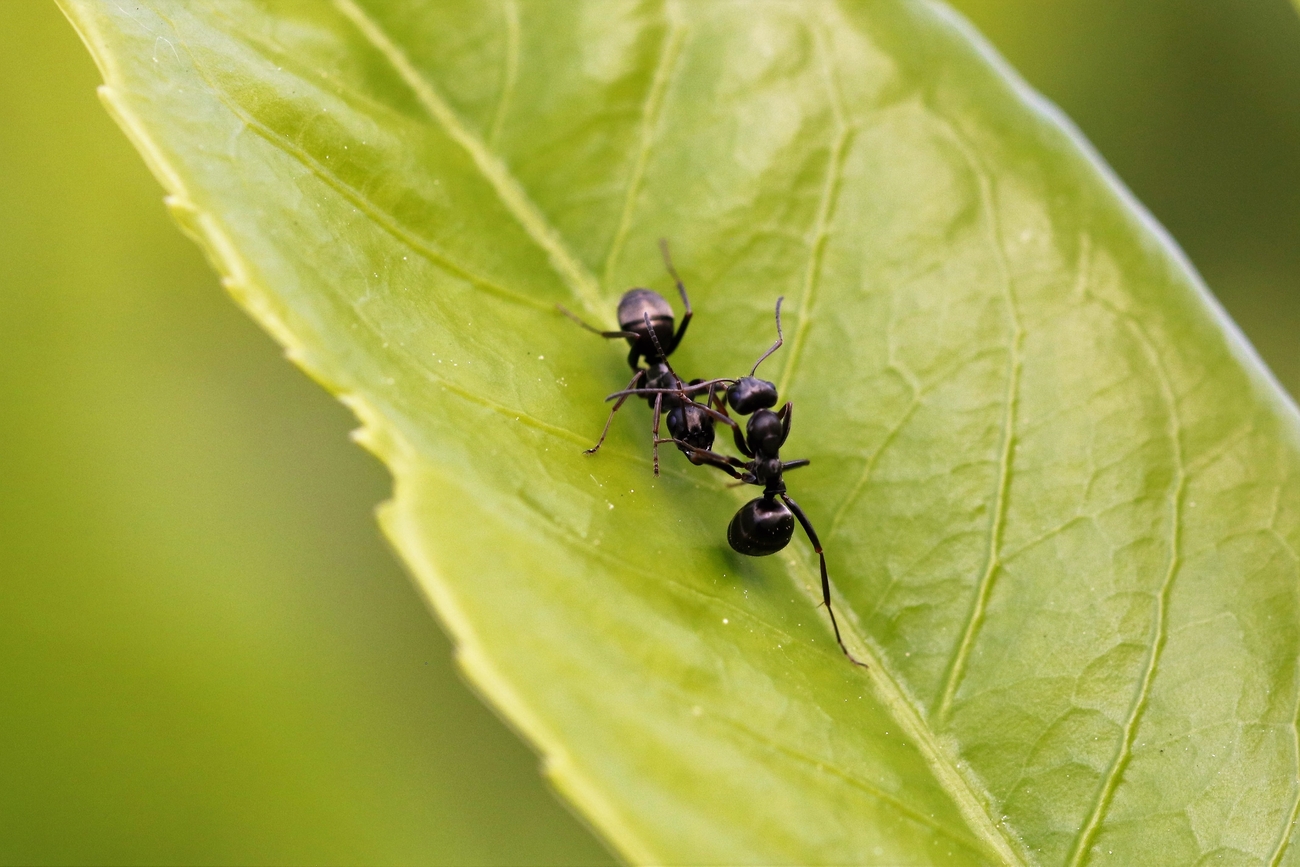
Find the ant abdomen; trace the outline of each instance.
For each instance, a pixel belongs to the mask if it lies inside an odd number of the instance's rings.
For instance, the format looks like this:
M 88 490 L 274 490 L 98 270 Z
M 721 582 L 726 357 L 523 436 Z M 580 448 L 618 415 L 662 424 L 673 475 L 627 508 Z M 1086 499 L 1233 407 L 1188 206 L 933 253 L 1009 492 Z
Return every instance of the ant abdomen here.
M 658 356 L 645 324 L 647 317 L 655 335 L 661 345 L 668 347 L 669 353 L 674 347 L 674 314 L 666 300 L 655 291 L 643 288 L 634 288 L 624 293 L 618 305 L 617 316 L 620 326 L 625 331 L 639 336 L 635 344 L 647 359 Z
M 641 325 L 647 313 L 653 322 L 660 319 L 673 320 L 674 314 L 667 302 L 658 292 L 644 288 L 633 288 L 624 293 L 620 300 L 617 310 L 617 317 L 622 327 L 629 328 Z
M 792 538 L 795 519 L 790 509 L 783 503 L 772 497 L 763 496 L 752 500 L 740 509 L 733 518 L 728 528 L 728 540 L 732 548 L 742 554 L 753 556 L 765 556 L 773 554 L 785 548 Z

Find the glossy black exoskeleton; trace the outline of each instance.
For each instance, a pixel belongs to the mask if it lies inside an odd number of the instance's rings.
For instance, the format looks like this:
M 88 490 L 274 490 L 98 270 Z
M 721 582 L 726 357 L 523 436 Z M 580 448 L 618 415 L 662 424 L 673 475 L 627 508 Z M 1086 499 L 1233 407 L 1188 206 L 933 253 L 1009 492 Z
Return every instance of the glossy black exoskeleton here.
M 738 423 L 721 409 L 705 408 L 705 412 L 731 426 L 737 447 L 748 460 L 742 460 L 678 442 L 694 463 L 712 466 L 745 483 L 763 487 L 763 494 L 743 505 L 730 522 L 727 533 L 728 543 L 739 553 L 751 556 L 767 556 L 783 550 L 791 541 L 796 521 L 803 529 L 819 558 L 822 594 L 837 642 L 846 656 L 857 665 L 866 666 L 853 656 L 843 642 L 832 607 L 829 579 L 825 554 L 813 526 L 799 505 L 788 495 L 783 475 L 785 471 L 807 466 L 810 462 L 806 459 L 782 461 L 780 452 L 790 433 L 794 405 L 788 401 L 777 411 L 770 409 L 778 402 L 775 384 L 756 378 L 755 374 L 759 364 L 782 345 L 779 299 L 776 310 L 778 340 L 757 362 L 749 375 L 732 381 L 726 392 L 726 403 L 737 413 L 749 415 L 743 434 Z M 686 386 L 680 399 L 685 399 L 697 386 Z
M 681 441 L 696 449 L 711 449 L 715 436 L 714 420 L 692 395 L 687 401 L 673 395 L 666 397 L 673 403 L 665 418 L 672 442 Z M 690 386 L 697 386 L 705 381 L 697 379 L 691 381 Z M 683 448 L 683 452 L 690 456 L 687 450 Z M 657 440 L 662 443 L 667 440 Z
M 652 433 L 653 468 L 655 476 L 659 474 L 658 445 L 674 441 L 690 459 L 690 448 L 705 450 L 712 448 L 715 435 L 714 420 L 684 387 L 693 388 L 706 383 L 696 379 L 687 386 L 675 373 L 667 359 L 679 346 L 693 315 L 686 289 L 671 260 L 666 241 L 661 239 L 660 246 L 666 269 L 675 282 L 685 308 L 680 325 L 674 330 L 675 319 L 672 309 L 664 298 L 651 289 L 633 288 L 624 293 L 617 308 L 620 331 L 602 331 L 588 324 L 563 307 L 561 311 L 583 327 L 603 337 L 626 339 L 631 346 L 627 361 L 635 374 L 612 408 L 597 443 L 584 453 L 594 454 L 604 442 L 614 416 L 629 396 L 636 395 L 645 398 L 653 412 Z M 661 438 L 659 434 L 660 417 L 665 413 L 670 437 Z

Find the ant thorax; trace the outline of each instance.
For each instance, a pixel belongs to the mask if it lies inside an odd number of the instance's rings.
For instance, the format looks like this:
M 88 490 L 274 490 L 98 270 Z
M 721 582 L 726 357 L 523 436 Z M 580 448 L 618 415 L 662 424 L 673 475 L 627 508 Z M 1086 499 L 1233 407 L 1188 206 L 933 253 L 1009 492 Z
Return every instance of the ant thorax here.
M 747 424 L 746 431 L 747 444 L 757 458 L 778 458 L 785 434 L 784 427 L 781 418 L 774 412 L 769 409 L 759 409 L 752 415 Z
M 767 489 L 765 493 L 769 495 L 778 491 L 784 491 L 785 487 L 782 481 L 783 466 L 780 458 L 756 458 L 753 463 L 752 473 L 757 483 L 762 485 Z M 779 482 L 779 486 L 773 484 Z

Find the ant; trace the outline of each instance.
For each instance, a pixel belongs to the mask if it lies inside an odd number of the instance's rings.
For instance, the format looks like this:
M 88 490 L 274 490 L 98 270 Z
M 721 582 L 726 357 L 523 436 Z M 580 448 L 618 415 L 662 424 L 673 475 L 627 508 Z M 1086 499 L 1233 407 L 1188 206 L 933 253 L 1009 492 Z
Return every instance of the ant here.
M 745 504 L 730 521 L 727 533 L 728 542 L 736 552 L 750 556 L 767 556 L 782 550 L 791 542 L 796 519 L 802 527 L 819 558 L 823 599 L 838 645 L 850 661 L 865 668 L 866 664 L 856 659 L 843 642 L 833 610 L 825 554 L 813 526 L 799 505 L 787 494 L 783 472 L 810 465 L 809 459 L 781 461 L 780 450 L 790 434 L 793 410 L 791 400 L 773 412 L 779 397 L 774 383 L 755 377 L 759 365 L 782 346 L 783 338 L 780 321 L 781 298 L 777 300 L 776 311 L 777 341 L 756 362 L 749 375 L 733 380 L 718 380 L 677 387 L 678 401 L 693 400 L 691 394 L 708 386 L 709 402 L 713 403 L 714 389 L 719 382 L 730 382 L 725 392 L 726 402 L 737 414 L 750 416 L 743 435 L 739 424 L 726 413 L 724 405 L 719 410 L 696 403 L 706 414 L 731 425 L 737 448 L 750 460 L 744 461 L 678 440 L 677 444 L 694 464 L 713 466 L 743 483 L 763 486 L 763 494 Z M 644 395 L 649 388 L 631 392 Z
M 653 411 L 652 435 L 654 475 L 659 476 L 658 445 L 674 441 L 693 463 L 699 463 L 687 449 L 707 451 L 712 447 L 715 435 L 713 419 L 695 399 L 682 391 L 684 384 L 666 359 L 680 344 L 693 315 L 686 289 L 671 260 L 666 240 L 660 239 L 659 245 L 667 271 L 676 284 L 685 308 L 680 325 L 674 333 L 674 314 L 667 301 L 658 293 L 646 288 L 632 288 L 622 295 L 617 310 L 620 331 L 603 331 L 588 324 L 561 305 L 559 310 L 582 327 L 607 339 L 625 338 L 631 346 L 627 361 L 635 374 L 611 410 L 597 444 L 583 452 L 591 455 L 599 450 L 606 437 L 614 416 L 629 396 L 635 394 L 645 398 Z M 666 412 L 670 438 L 659 438 L 660 416 Z M 693 380 L 688 387 L 709 384 L 702 380 Z M 647 367 L 642 368 L 638 362 L 643 356 Z

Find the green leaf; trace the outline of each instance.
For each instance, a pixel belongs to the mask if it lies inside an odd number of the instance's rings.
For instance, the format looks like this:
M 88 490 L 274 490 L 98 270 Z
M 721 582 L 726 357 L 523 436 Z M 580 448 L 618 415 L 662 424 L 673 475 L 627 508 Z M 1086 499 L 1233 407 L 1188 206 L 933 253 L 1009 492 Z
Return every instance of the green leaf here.
M 1297 414 L 1169 241 L 1054 111 L 1034 96 L 946 8 L 922 2 L 768 4 L 248 2 L 66 3 L 106 77 L 103 99 L 161 179 L 176 217 L 204 245 L 233 295 L 364 422 L 358 438 L 389 464 L 396 486 L 381 520 L 459 645 L 465 674 L 542 752 L 550 779 L 627 859 L 663 863 L 1294 863 L 1289 833 L 1297 817 L 1300 494 Z M 625 349 L 580 331 L 553 309 L 560 302 L 609 328 L 622 290 L 648 284 L 672 296 L 654 244 L 670 238 L 698 316 L 674 361 L 685 376 L 736 376 L 771 342 L 774 299 L 786 295 L 786 345 L 765 367 L 799 409 L 786 453 L 813 460 L 789 482 L 825 542 L 847 642 L 871 667 L 857 670 L 837 650 L 820 599 L 815 557 L 802 539 L 770 559 L 741 558 L 724 543 L 726 522 L 749 494 L 667 452 L 663 478 L 650 476 L 648 410 L 629 404 L 598 457 L 583 456 L 607 413 L 601 398 L 626 382 Z

